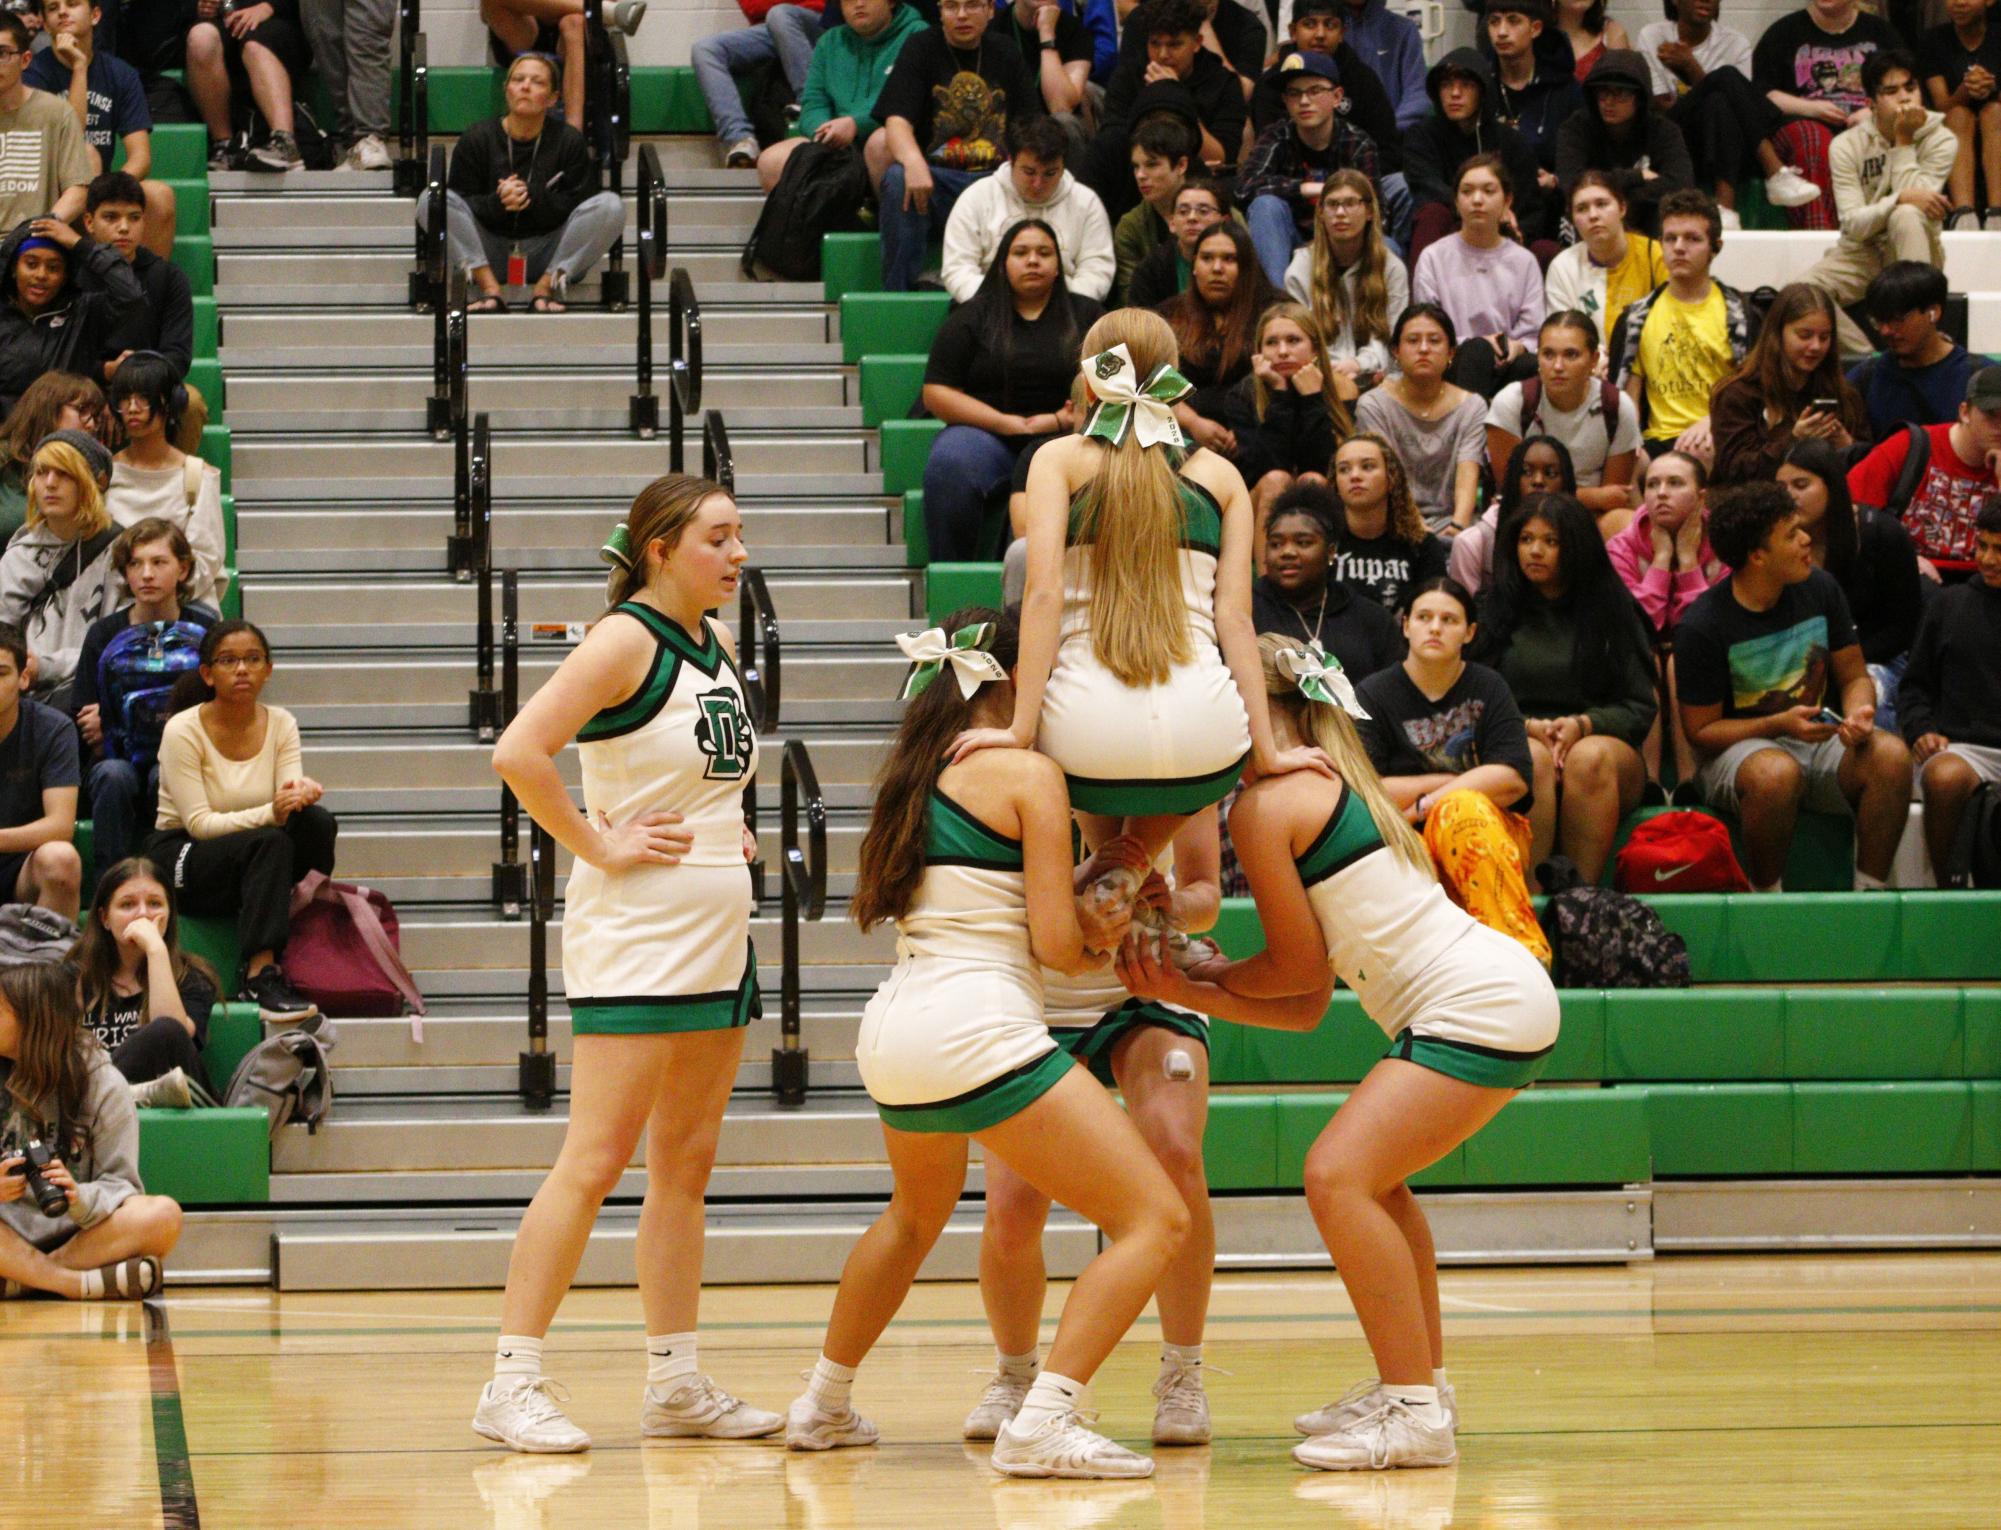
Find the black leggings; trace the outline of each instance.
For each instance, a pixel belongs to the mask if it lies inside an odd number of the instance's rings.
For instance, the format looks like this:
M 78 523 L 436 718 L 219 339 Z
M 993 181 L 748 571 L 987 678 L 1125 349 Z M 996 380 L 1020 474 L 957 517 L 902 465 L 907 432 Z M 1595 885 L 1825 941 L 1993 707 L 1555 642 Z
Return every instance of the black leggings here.
M 281 951 L 289 935 L 289 906 L 292 887 L 310 871 L 333 873 L 338 822 L 331 812 L 316 805 L 295 811 L 284 825 L 239 831 L 200 841 L 179 830 L 159 831 L 148 839 L 144 853 L 168 875 L 184 913 L 200 916 L 237 914 L 239 950 L 245 958 L 264 950 Z
M 206 1071 L 195 1039 L 179 1021 L 170 1017 L 161 1017 L 137 1028 L 113 1051 L 111 1061 L 128 1083 L 139 1084 L 159 1078 L 177 1067 L 182 1068 L 189 1079 L 213 1095 L 215 1090 Z
M 1494 347 L 1485 337 L 1475 336 L 1462 341 L 1455 352 L 1453 362 L 1446 374 L 1447 380 L 1489 401 L 1506 385 L 1536 375 L 1538 363 L 1534 347 L 1527 348 L 1512 361 L 1502 364 Z
M 1713 187 L 1720 180 L 1736 186 L 1752 178 L 1764 179 L 1755 154 L 1759 143 L 1780 132 L 1786 118 L 1738 69 L 1725 68 L 1709 72 L 1698 85 L 1680 97 L 1669 112 L 1670 119 L 1681 129 L 1689 150 L 1697 185 Z

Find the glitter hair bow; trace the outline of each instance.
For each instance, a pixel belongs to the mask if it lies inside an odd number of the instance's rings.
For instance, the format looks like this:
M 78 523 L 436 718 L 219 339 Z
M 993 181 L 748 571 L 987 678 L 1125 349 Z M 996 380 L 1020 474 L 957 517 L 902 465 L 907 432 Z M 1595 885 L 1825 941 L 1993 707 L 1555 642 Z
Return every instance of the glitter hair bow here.
M 947 664 L 951 666 L 964 699 L 970 699 L 982 683 L 1006 679 L 1006 670 L 987 648 L 994 636 L 996 623 L 988 622 L 962 627 L 948 638 L 943 628 L 931 628 L 918 633 L 898 635 L 895 642 L 915 667 L 902 693 L 903 699 L 915 697 L 933 682 Z
M 1310 700 L 1340 709 L 1356 720 L 1368 720 L 1370 715 L 1360 704 L 1355 690 L 1337 658 L 1321 652 L 1316 648 L 1289 648 L 1278 652 L 1275 663 L 1280 673 L 1294 680 L 1299 691 Z
M 1192 391 L 1192 385 L 1167 362 L 1158 366 L 1141 382 L 1127 346 L 1120 344 L 1083 360 L 1080 367 L 1088 388 L 1096 400 L 1082 433 L 1119 447 L 1135 432 L 1141 448 L 1163 445 L 1185 451 L 1192 447 L 1174 416 L 1171 406 Z

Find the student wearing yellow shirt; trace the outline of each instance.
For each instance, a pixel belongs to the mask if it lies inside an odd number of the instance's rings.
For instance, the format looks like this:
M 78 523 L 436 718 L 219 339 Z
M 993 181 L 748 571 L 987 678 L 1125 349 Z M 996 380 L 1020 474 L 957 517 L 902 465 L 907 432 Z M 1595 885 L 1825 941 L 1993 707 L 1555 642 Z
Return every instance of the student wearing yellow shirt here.
M 1602 334 L 1610 336 L 1626 306 L 1652 292 L 1669 278 L 1665 261 L 1657 241 L 1626 229 L 1627 203 L 1608 172 L 1589 169 L 1580 174 L 1569 194 L 1568 210 L 1579 241 L 1562 251 L 1550 264 L 1546 277 L 1546 313 L 1576 310 L 1593 318 Z

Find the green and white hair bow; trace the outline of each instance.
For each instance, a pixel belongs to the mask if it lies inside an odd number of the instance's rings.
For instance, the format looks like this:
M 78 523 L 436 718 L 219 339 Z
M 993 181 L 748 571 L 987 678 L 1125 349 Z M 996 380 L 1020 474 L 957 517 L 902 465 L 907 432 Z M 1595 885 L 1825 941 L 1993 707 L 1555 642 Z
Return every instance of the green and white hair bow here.
M 1288 648 L 1277 653 L 1275 663 L 1280 673 L 1294 680 L 1299 691 L 1310 700 L 1326 705 L 1337 707 L 1356 720 L 1369 720 L 1370 715 L 1360 704 L 1355 689 L 1336 657 L 1322 653 L 1316 645 L 1311 648 Z
M 1142 382 L 1127 347 L 1123 343 L 1082 360 L 1081 372 L 1096 402 L 1081 432 L 1119 447 L 1134 433 L 1143 448 L 1162 444 L 1185 452 L 1192 447 L 1173 414 L 1172 405 L 1192 391 L 1192 385 L 1167 363 L 1160 364 Z
M 1006 671 L 989 649 L 997 626 L 988 621 L 961 628 L 948 638 L 943 628 L 931 628 L 918 633 L 898 635 L 895 642 L 915 667 L 902 693 L 903 699 L 914 698 L 932 683 L 949 663 L 964 698 L 969 700 L 982 683 L 1006 679 Z

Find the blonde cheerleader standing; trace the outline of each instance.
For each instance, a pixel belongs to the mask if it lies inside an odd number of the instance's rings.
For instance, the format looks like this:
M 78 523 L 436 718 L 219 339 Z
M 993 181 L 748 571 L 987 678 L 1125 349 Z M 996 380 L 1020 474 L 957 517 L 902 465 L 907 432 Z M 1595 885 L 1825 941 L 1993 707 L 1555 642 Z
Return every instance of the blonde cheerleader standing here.
M 503 734 L 493 762 L 529 813 L 575 856 L 564 916 L 563 967 L 574 1037 L 568 1129 L 556 1163 L 523 1217 L 510 1263 L 494 1377 L 482 1393 L 472 1428 L 521 1452 L 587 1450 L 591 1440 L 558 1407 L 565 1394 L 542 1375 L 542 1339 L 575 1274 L 598 1211 L 646 1135 L 647 1186 L 637 1237 L 637 1274 L 647 1325 L 648 1378 L 640 1417 L 645 1437 L 748 1438 L 776 1433 L 784 1419 L 739 1402 L 698 1371 L 696 1335 L 706 1188 L 747 1022 L 759 1012 L 741 790 L 757 766 L 757 747 L 729 634 L 704 613 L 731 598 L 746 554 L 737 506 L 716 483 L 676 473 L 650 484 L 607 545 L 609 610 Z M 585 809 L 579 813 L 559 776 L 554 757 L 574 739 L 580 751 Z
M 1231 809 L 1231 833 L 1265 928 L 1266 950 L 1244 961 L 1209 963 L 1184 976 L 1134 939 L 1121 951 L 1120 974 L 1133 992 L 1243 1023 L 1302 1030 L 1318 1025 L 1337 975 L 1395 1044 L 1355 1089 L 1309 1151 L 1304 1175 L 1308 1204 L 1354 1305 L 1379 1372 L 1341 1399 L 1294 1421 L 1306 1439 L 1293 1450 L 1301 1464 L 1331 1470 L 1443 1465 L 1455 1460 L 1456 1400 L 1445 1375 L 1434 1249 L 1428 1225 L 1405 1180 L 1475 1134 L 1544 1068 L 1559 1031 L 1558 997 L 1541 965 L 1517 942 L 1474 921 L 1446 898 L 1423 843 L 1386 796 L 1348 716 L 1360 709 L 1338 663 L 1269 633 L 1259 640 L 1275 728 L 1283 741 L 1315 739 L 1337 764 L 1338 781 L 1302 774 L 1253 780 Z

